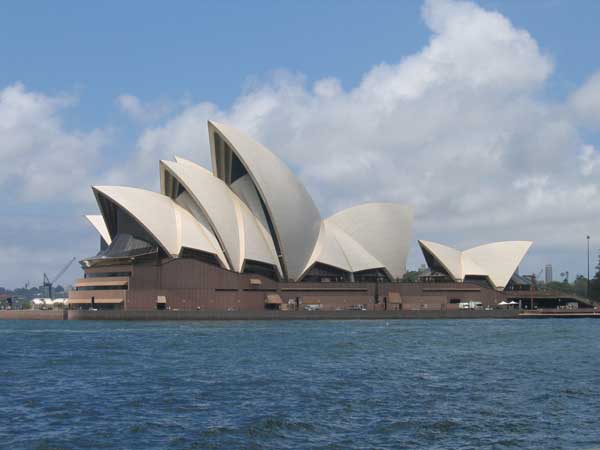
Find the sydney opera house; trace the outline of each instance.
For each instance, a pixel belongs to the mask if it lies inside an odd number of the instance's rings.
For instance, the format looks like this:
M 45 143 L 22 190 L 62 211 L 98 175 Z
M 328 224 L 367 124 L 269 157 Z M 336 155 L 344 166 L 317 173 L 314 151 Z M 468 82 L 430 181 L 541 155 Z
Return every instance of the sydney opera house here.
M 350 309 L 435 309 L 458 308 L 462 303 L 493 305 L 506 298 L 506 293 L 526 289 L 526 280 L 514 273 L 532 242 L 523 241 L 495 243 L 461 251 L 427 241 L 418 241 L 430 270 L 425 278 L 416 283 L 402 283 L 407 257 L 411 244 L 413 211 L 410 206 L 391 203 L 368 203 L 352 207 L 323 219 L 308 192 L 284 162 L 270 150 L 228 125 L 208 122 L 212 171 L 182 158 L 160 162 L 160 193 L 131 187 L 111 186 L 92 186 L 100 214 L 85 216 L 100 234 L 100 252 L 81 261 L 85 276 L 77 281 L 69 297 L 69 308 L 148 310 L 154 309 L 232 311 L 272 309 L 286 310 L 305 309 L 337 310 Z

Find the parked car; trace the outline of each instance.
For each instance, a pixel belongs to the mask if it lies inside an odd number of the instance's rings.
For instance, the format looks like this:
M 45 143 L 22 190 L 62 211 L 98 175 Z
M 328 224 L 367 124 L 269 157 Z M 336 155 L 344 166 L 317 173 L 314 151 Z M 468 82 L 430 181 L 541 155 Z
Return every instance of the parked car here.
M 367 310 L 366 306 L 361 304 L 356 304 L 358 305 L 353 305 L 348 309 L 352 310 L 356 310 L 365 311 Z
M 318 311 L 321 309 L 321 305 L 319 304 L 308 304 L 304 305 L 304 310 L 309 311 Z

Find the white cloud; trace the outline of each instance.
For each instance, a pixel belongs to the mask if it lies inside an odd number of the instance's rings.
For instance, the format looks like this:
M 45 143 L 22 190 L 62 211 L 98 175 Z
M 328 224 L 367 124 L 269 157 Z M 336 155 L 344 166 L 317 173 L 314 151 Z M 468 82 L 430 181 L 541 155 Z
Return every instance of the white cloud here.
M 471 3 L 446 0 L 425 1 L 422 12 L 423 17 L 433 34 L 428 46 L 417 54 L 405 58 L 400 64 L 394 65 L 383 64 L 369 71 L 357 93 L 376 99 L 379 106 L 396 107 L 399 100 L 420 98 L 439 89 L 461 89 L 480 90 L 487 93 L 508 91 L 512 93 L 529 88 L 546 79 L 552 69 L 552 63 L 548 57 L 541 54 L 536 43 L 526 31 L 515 29 L 507 19 L 498 13 L 486 11 Z
M 143 102 L 136 96 L 129 94 L 122 94 L 115 99 L 120 109 L 132 119 L 139 122 L 151 122 L 163 118 L 173 111 L 175 105 L 165 99 L 161 99 L 151 102 Z
M 581 165 L 580 170 L 582 175 L 586 177 L 596 173 L 600 170 L 600 152 L 591 145 L 584 145 L 581 152 L 579 156 L 580 163 Z
M 100 150 L 107 140 L 107 133 L 98 129 L 90 132 L 70 131 L 63 126 L 61 112 L 74 104 L 74 98 L 59 96 L 52 97 L 26 90 L 22 84 L 18 83 L 0 90 L 0 187 L 5 195 L 11 191 L 16 198 L 28 201 L 41 200 L 59 195 L 74 197 L 80 196 L 82 187 L 87 184 L 89 174 L 96 165 Z
M 337 96 L 342 93 L 342 88 L 340 83 L 338 79 L 332 78 L 327 78 L 317 81 L 314 85 L 314 92 L 317 96 L 325 98 L 332 98 Z
M 600 128 L 600 70 L 594 74 L 578 89 L 573 93 L 570 99 L 571 105 L 579 119 L 589 126 L 596 128 Z

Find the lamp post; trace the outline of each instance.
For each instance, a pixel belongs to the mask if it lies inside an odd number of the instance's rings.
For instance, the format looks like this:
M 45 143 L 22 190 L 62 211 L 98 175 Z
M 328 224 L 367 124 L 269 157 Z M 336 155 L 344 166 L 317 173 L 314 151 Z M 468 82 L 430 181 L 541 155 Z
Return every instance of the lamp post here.
M 587 283 L 586 296 L 589 300 L 590 294 L 590 264 L 589 245 L 590 237 L 591 236 L 587 235 Z

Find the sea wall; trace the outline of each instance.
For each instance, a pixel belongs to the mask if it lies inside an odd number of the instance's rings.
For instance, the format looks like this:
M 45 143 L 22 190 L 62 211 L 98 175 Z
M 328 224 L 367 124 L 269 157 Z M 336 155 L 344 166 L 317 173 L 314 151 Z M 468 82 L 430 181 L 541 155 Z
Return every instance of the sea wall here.
M 59 310 L 0 310 L 0 320 L 67 320 L 67 311 Z
M 496 318 L 501 319 L 518 318 L 518 311 L 502 310 L 487 311 L 483 310 L 410 311 L 265 311 L 161 311 L 157 310 L 149 311 L 129 311 L 125 310 L 101 311 L 72 310 L 68 312 L 68 320 L 382 320 L 405 319 L 487 319 Z

